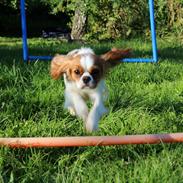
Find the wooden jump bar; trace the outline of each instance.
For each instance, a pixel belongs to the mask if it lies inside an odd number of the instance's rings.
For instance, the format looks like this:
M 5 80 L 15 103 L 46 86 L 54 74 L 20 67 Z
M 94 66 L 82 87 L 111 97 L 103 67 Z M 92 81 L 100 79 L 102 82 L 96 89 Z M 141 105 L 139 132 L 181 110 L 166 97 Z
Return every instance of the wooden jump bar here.
M 172 133 L 170 134 L 158 134 L 136 135 L 114 136 L 92 136 L 70 137 L 37 137 L 15 138 L 0 138 L 0 146 L 6 146 L 16 148 L 42 147 L 69 147 L 90 146 L 99 146 L 120 145 L 141 144 L 148 144 L 169 143 L 178 143 L 183 142 L 183 133 Z

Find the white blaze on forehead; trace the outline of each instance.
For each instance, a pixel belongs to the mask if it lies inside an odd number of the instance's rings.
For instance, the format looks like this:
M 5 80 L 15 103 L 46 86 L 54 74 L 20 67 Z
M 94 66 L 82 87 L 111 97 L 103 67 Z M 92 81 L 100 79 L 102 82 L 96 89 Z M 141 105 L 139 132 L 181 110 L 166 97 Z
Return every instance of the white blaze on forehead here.
M 87 76 L 91 78 L 92 80 L 90 73 L 88 72 L 84 72 L 82 76 L 83 77 Z
M 83 55 L 90 54 L 94 54 L 93 50 L 90 48 L 82 48 L 80 49 L 76 49 L 72 51 L 67 54 L 69 56 L 74 56 L 74 57 L 78 55 Z
M 94 61 L 92 57 L 90 56 L 92 55 L 82 55 L 80 61 L 81 65 L 85 71 L 87 71 L 94 65 Z
M 78 54 L 82 55 L 87 54 L 94 54 L 93 50 L 90 48 L 82 48 L 78 50 Z

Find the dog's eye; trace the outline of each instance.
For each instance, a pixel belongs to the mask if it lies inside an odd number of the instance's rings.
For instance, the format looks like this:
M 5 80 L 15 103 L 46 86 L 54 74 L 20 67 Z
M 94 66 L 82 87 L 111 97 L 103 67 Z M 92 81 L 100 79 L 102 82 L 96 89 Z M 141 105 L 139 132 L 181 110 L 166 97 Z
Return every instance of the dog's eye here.
M 73 72 L 77 75 L 80 75 L 80 71 L 77 69 Z
M 96 75 L 99 74 L 100 70 L 99 72 L 99 69 L 93 69 L 92 71 L 92 75 Z

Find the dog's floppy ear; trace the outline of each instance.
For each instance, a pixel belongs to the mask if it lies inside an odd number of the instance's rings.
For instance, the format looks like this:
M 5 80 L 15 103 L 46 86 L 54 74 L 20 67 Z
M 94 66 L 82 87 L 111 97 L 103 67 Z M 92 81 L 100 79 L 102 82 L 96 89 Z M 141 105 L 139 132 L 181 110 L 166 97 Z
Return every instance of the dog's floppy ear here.
M 104 54 L 99 57 L 103 60 L 103 61 L 106 66 L 109 67 L 113 67 L 119 64 L 123 58 L 126 58 L 130 56 L 131 54 L 131 49 L 127 49 L 123 50 L 123 49 L 112 48 L 111 50 Z
M 52 59 L 51 64 L 50 73 L 52 78 L 55 79 L 55 80 L 60 78 L 67 70 L 69 66 L 69 61 L 65 55 L 57 55 Z

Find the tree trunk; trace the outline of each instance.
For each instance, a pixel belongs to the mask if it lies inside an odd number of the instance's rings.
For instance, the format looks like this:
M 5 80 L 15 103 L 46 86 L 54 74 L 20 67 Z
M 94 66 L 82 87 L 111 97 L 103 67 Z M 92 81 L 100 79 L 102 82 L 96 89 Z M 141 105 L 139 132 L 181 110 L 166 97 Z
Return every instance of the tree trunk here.
M 83 0 L 78 2 L 77 1 L 76 6 L 75 13 L 72 25 L 71 38 L 71 39 L 76 40 L 81 40 L 84 34 L 85 34 L 86 22 L 87 17 L 86 10 L 86 6 Z

